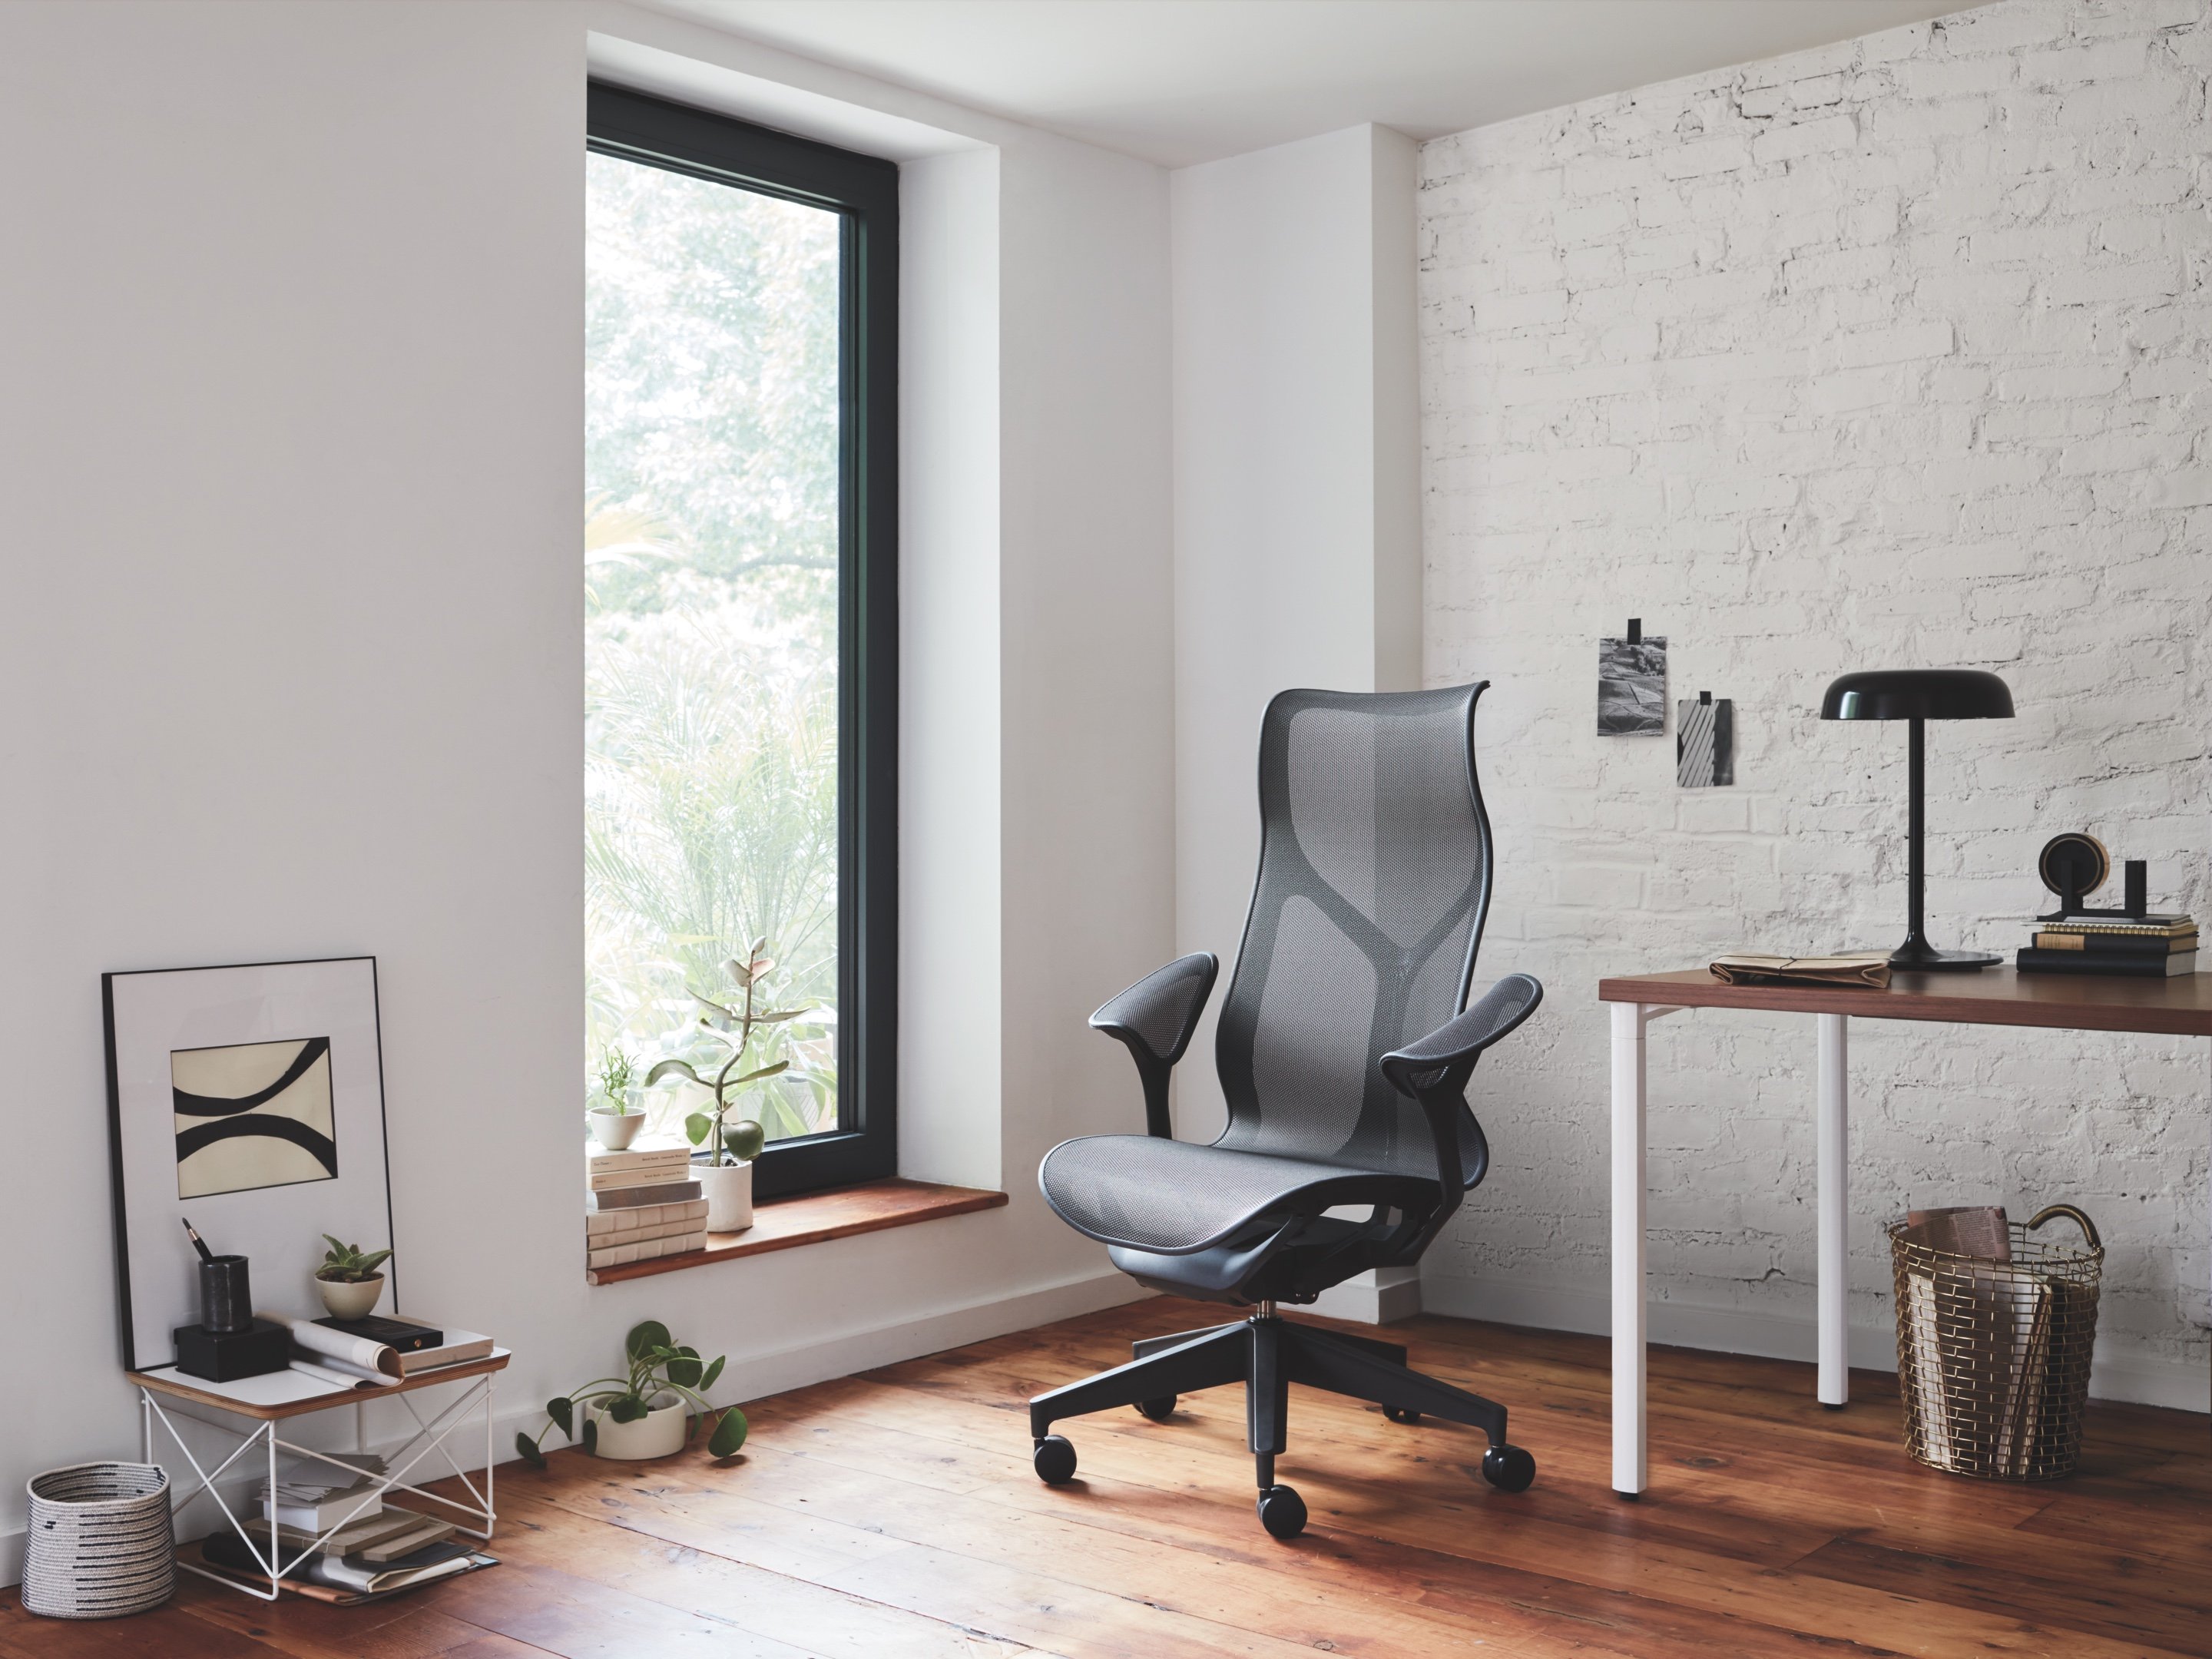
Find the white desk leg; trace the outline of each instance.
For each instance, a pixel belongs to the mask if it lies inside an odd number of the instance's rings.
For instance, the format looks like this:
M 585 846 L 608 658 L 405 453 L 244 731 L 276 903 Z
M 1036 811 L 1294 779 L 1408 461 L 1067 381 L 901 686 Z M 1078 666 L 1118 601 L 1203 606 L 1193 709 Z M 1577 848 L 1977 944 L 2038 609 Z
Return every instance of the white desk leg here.
M 1645 1299 L 1646 1102 L 1644 1010 L 1639 1004 L 1612 1004 L 1612 1237 L 1613 1488 L 1624 1499 L 1638 1498 L 1648 1484 L 1646 1443 L 1646 1303 Z
M 1817 1202 L 1818 1400 L 1829 1408 L 1842 1408 L 1849 1399 L 1847 1312 L 1849 1215 L 1848 1187 L 1847 1016 L 1817 1015 Z

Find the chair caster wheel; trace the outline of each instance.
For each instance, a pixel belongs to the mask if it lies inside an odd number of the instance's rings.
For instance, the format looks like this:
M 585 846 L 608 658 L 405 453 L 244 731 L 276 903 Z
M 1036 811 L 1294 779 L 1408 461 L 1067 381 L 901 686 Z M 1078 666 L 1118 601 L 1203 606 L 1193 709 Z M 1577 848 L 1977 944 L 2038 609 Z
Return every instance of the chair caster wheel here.
M 1481 1467 L 1483 1476 L 1492 1486 L 1505 1492 L 1516 1493 L 1527 1490 L 1535 1479 L 1536 1466 L 1533 1456 L 1523 1449 L 1508 1444 L 1498 1444 L 1490 1447 L 1485 1455 Z
M 1143 1417 L 1155 1423 L 1164 1423 L 1171 1417 L 1179 1397 L 1172 1394 L 1136 1403 L 1135 1408 Z
M 1072 1480 L 1077 1470 L 1077 1458 L 1074 1448 L 1066 1437 L 1054 1434 L 1036 1442 L 1033 1457 L 1033 1466 L 1038 1477 L 1048 1486 L 1060 1486 Z
M 1308 1518 L 1308 1511 L 1301 1497 L 1289 1486 L 1277 1485 L 1263 1489 L 1258 1496 L 1256 1509 L 1264 1528 L 1273 1537 L 1285 1541 L 1294 1538 L 1303 1531 Z
M 1386 1419 L 1396 1424 L 1413 1425 L 1419 1423 L 1421 1415 L 1419 1411 L 1384 1406 L 1382 1409 Z

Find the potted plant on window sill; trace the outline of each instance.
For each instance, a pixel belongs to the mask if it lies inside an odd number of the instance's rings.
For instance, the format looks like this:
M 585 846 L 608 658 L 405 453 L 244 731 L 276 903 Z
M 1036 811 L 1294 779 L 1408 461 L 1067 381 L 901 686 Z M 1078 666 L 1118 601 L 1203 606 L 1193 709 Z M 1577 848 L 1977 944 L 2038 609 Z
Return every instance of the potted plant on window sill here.
M 673 1075 L 707 1089 L 713 1097 L 713 1110 L 690 1114 L 684 1121 L 687 1138 L 696 1148 L 693 1170 L 708 1205 L 707 1225 L 708 1231 L 740 1231 L 752 1225 L 752 1163 L 764 1146 L 765 1131 L 750 1118 L 731 1119 L 739 1091 L 787 1071 L 787 1059 L 740 1072 L 758 1032 L 789 1023 L 806 1010 L 759 1010 L 763 980 L 775 963 L 764 953 L 766 940 L 756 939 L 742 962 L 732 958 L 723 965 L 743 995 L 737 1006 L 722 1004 L 694 991 L 690 994 L 706 1010 L 698 1021 L 699 1036 L 708 1048 L 727 1051 L 718 1069 L 702 1074 L 705 1058 L 668 1058 L 657 1062 L 647 1074 L 648 1087 Z
M 617 1047 L 609 1046 L 602 1051 L 599 1076 L 600 1102 L 587 1109 L 587 1122 L 594 1139 L 605 1150 L 617 1151 L 628 1148 L 645 1125 L 646 1114 L 631 1101 L 635 1065 L 629 1054 Z

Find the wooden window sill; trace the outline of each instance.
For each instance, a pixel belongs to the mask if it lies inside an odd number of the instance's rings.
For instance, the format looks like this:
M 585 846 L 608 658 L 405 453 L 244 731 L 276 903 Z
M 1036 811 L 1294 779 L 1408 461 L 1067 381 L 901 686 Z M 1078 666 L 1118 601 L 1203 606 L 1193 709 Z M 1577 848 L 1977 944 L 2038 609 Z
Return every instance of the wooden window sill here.
M 894 1178 L 757 1204 L 754 1226 L 741 1232 L 709 1234 L 703 1249 L 586 1271 L 588 1282 L 598 1285 L 657 1275 L 855 1235 L 1002 1206 L 1009 1201 L 1006 1193 Z

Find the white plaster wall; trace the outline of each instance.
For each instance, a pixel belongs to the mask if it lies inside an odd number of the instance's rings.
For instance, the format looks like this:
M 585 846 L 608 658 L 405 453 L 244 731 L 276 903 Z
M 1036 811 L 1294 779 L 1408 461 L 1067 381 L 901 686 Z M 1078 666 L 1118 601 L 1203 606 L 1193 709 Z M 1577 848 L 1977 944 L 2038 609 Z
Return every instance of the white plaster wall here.
M 1728 947 L 1793 952 L 1891 945 L 1902 933 L 1905 732 L 1815 720 L 1821 688 L 1847 669 L 1957 665 L 1996 670 L 2014 690 L 2015 721 L 1930 726 L 1929 906 L 1938 942 L 2010 951 L 2043 899 L 2032 860 L 2049 834 L 2085 826 L 2150 866 L 2158 902 L 2212 908 L 2207 750 L 2212 514 L 2206 86 L 2212 21 L 2202 0 L 2007 0 L 2004 4 L 1733 71 L 1708 74 L 1437 141 L 1423 147 L 1421 306 L 1429 680 L 1494 678 L 1479 736 L 1503 864 L 1485 969 L 1540 975 L 1546 1010 L 1476 1080 L 1498 1162 L 1429 1263 L 1427 1305 L 1601 1328 L 1606 1266 L 1606 1030 L 1595 987 L 1602 974 L 1692 965 Z M 1911 1201 L 2079 1202 L 2107 1237 L 2098 1390 L 2203 1406 L 2209 1070 L 2203 1041 L 1856 1024 L 1851 1307 L 1860 1363 L 1888 1363 L 1887 1267 L 1876 1224 Z M 1814 1261 L 1809 1025 L 1708 1012 L 1651 1030 L 1654 1335 L 1810 1355 Z M 1739 744 L 1735 788 L 1677 791 L 1669 741 L 1595 736 L 1595 641 L 1634 615 L 1671 642 L 1671 694 L 1735 698 Z
M 532 1401 L 598 1371 L 629 1323 L 656 1316 L 732 1362 L 717 1396 L 734 1401 L 1128 1297 L 1132 1288 L 1044 1209 L 1030 1175 L 1042 1142 L 1099 1121 L 1127 1091 L 1064 967 L 1069 948 L 1139 965 L 1172 954 L 1166 178 L 1160 171 L 615 5 L 180 3 L 0 7 L 0 490 L 9 502 L 0 623 L 0 747 L 12 785 L 0 837 L 0 1044 L 23 1060 L 0 1167 L 0 1248 L 18 1264 L 0 1311 L 37 1340 L 0 1343 L 0 1392 L 30 1404 L 0 1446 L 0 1582 L 15 1572 L 23 1478 L 37 1468 L 133 1450 L 136 1415 L 116 1362 L 98 981 L 100 970 L 365 951 L 380 958 L 396 1231 L 412 1309 L 498 1334 L 515 1348 L 502 1446 Z M 927 761 L 953 735 L 969 748 L 981 863 L 908 860 L 906 895 L 966 919 L 957 937 L 924 924 L 902 940 L 905 978 L 978 991 L 968 1030 L 1008 1031 L 1000 1048 L 924 1041 L 908 1056 L 909 1109 L 964 1102 L 965 1127 L 916 1138 L 935 1155 L 979 1133 L 1013 1196 L 1006 1209 L 653 1280 L 592 1289 L 581 1279 L 572 1068 L 580 1011 L 581 615 L 574 554 L 581 465 L 581 161 L 587 28 L 701 54 L 812 98 L 852 101 L 995 150 L 998 179 L 933 177 L 924 204 L 988 198 L 998 252 L 981 270 L 939 246 L 924 265 L 997 320 L 1000 343 L 980 390 L 940 358 L 910 364 L 927 410 L 1018 412 L 1020 437 L 930 448 L 963 483 L 916 500 L 915 614 L 963 618 L 986 673 L 931 659 L 909 750 Z M 1116 730 L 1063 741 L 1055 723 L 1071 708 L 1113 708 Z M 939 803 L 922 848 L 944 850 L 959 823 Z
M 1256 763 L 1260 716 L 1273 694 L 1298 685 L 1353 690 L 1411 687 L 1418 681 L 1418 389 L 1413 347 L 1412 143 L 1385 128 L 1363 126 L 1179 171 L 1172 175 L 1174 255 L 1177 949 L 1215 951 L 1227 976 L 1240 940 L 1259 853 Z M 1224 1123 L 1210 1011 L 1177 1077 L 1176 1131 L 1185 1139 L 1212 1139 Z

